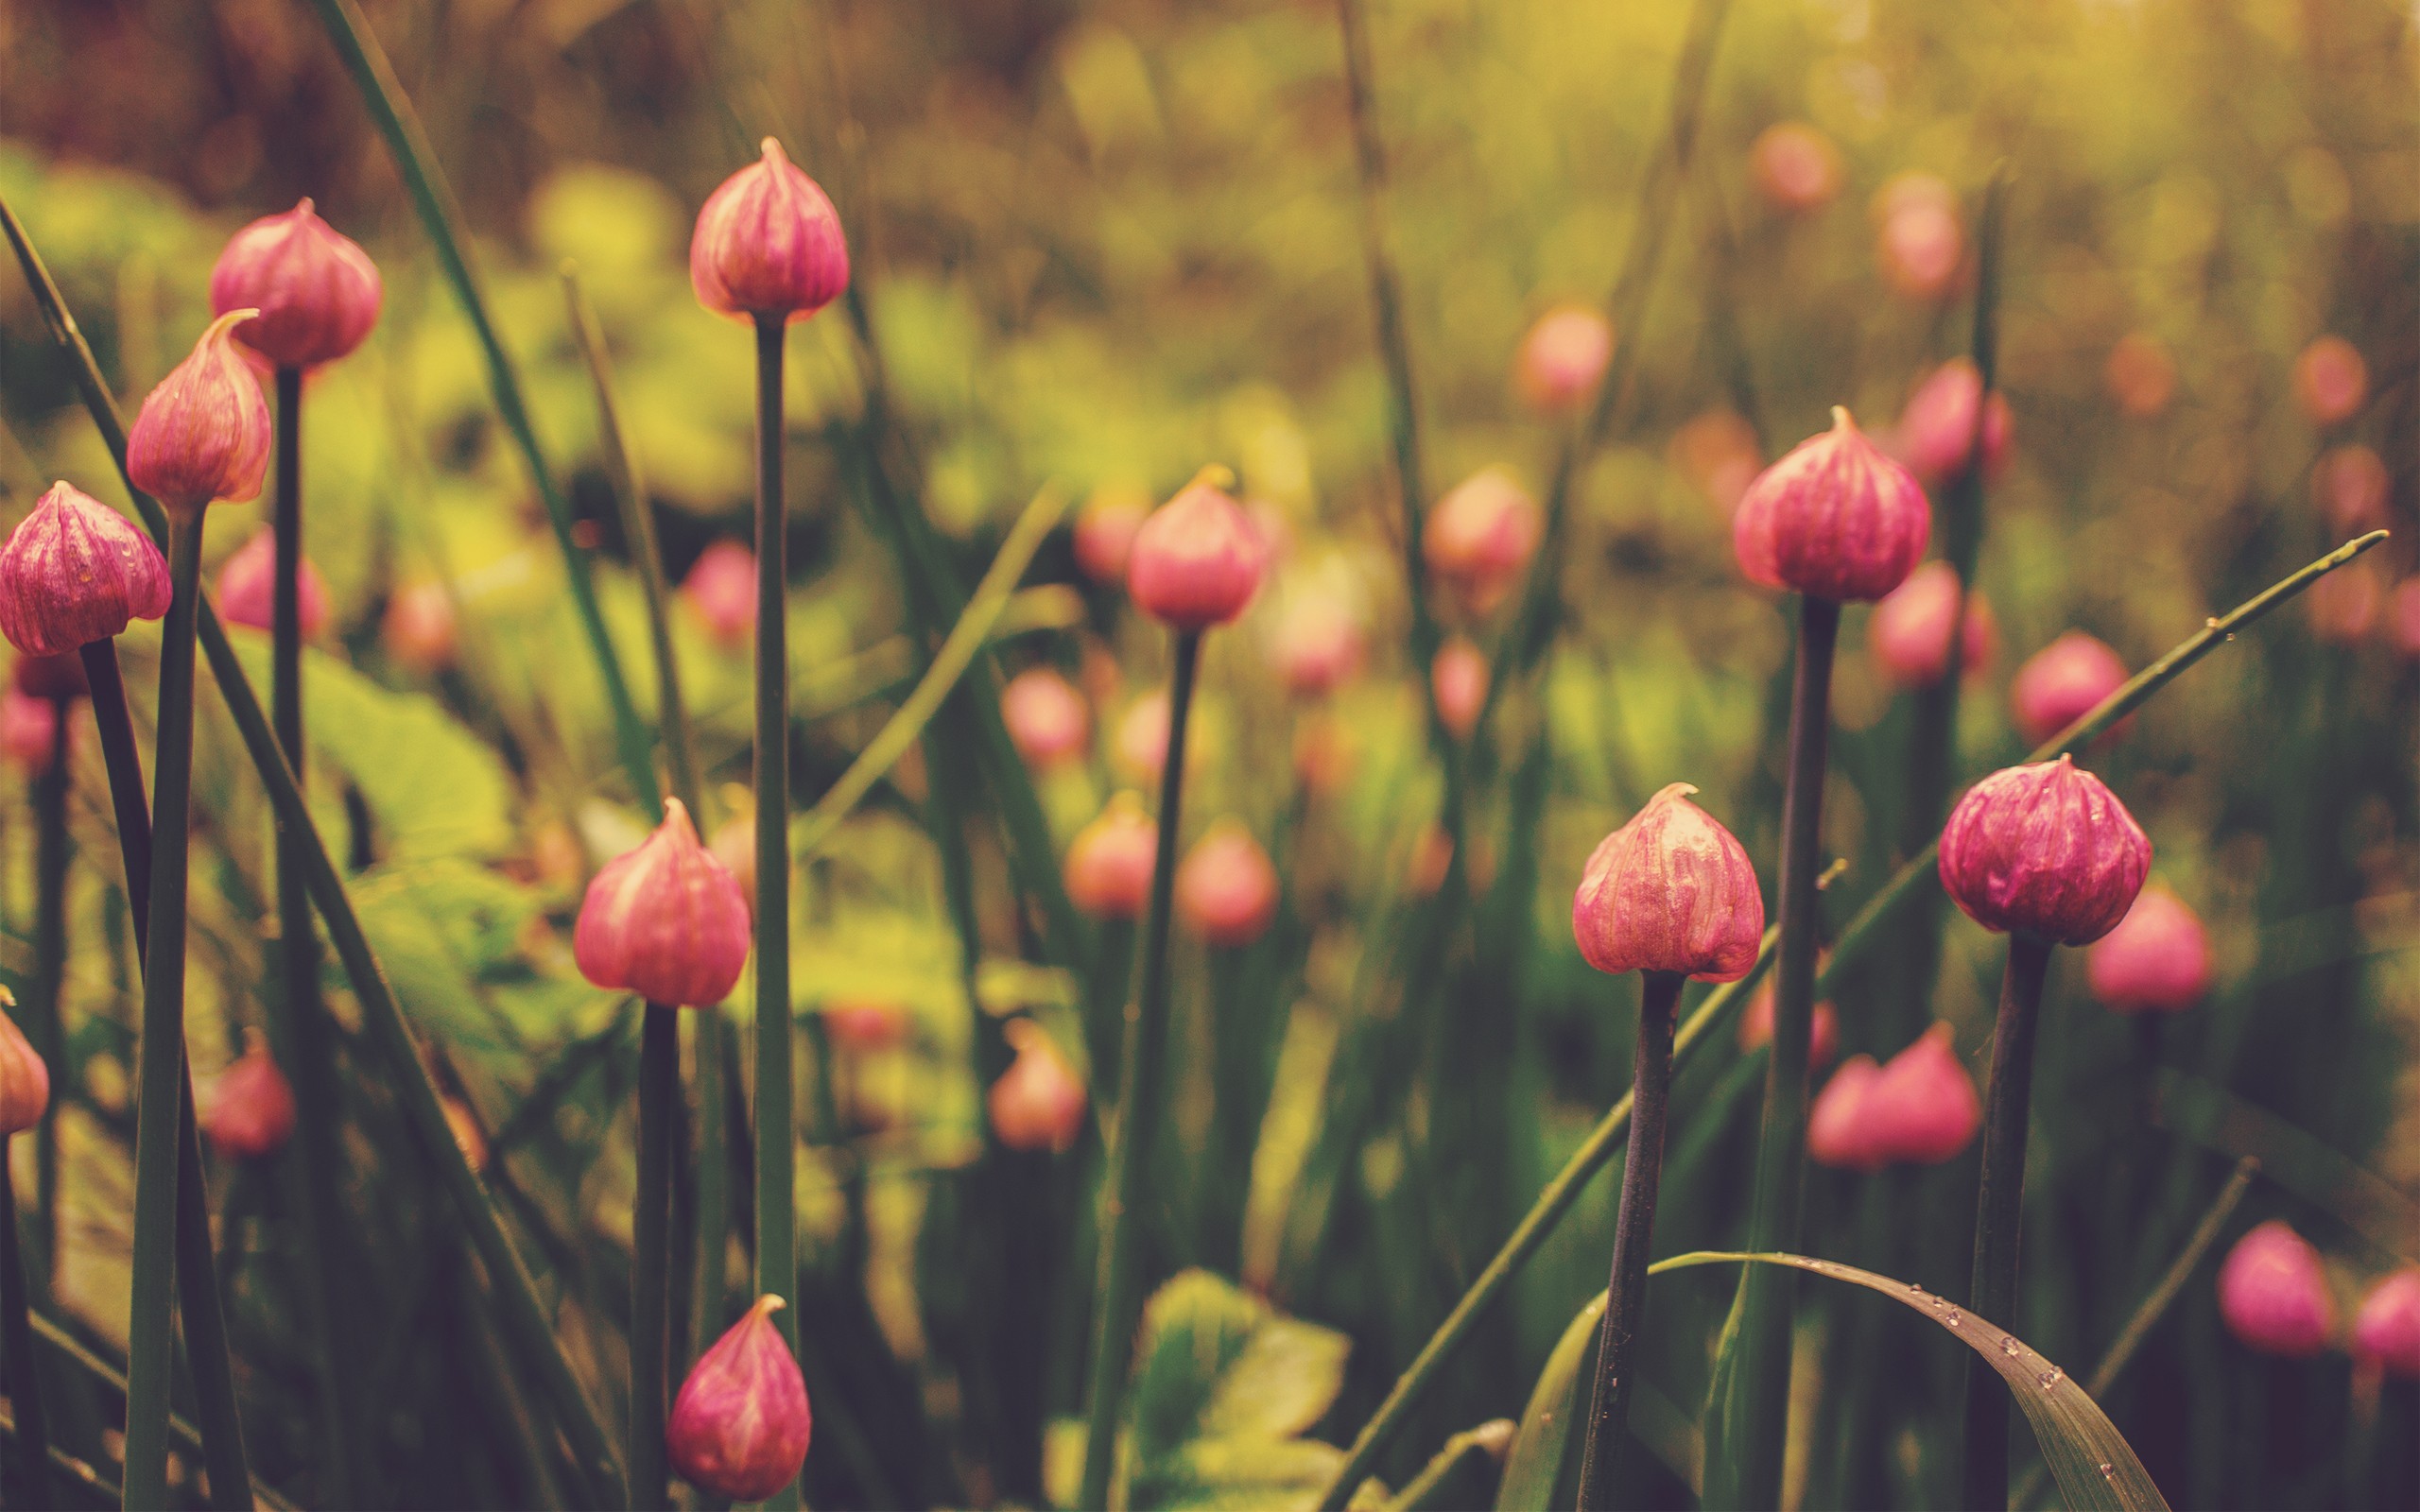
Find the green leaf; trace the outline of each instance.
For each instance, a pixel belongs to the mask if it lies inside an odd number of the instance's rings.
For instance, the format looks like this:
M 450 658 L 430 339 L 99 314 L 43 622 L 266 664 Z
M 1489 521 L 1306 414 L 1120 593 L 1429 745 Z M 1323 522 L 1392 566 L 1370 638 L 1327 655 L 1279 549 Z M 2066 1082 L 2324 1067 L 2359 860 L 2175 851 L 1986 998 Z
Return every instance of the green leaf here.
M 1570 1430 L 1580 1411 L 1576 1392 L 1599 1339 L 1607 1297 L 1599 1291 L 1579 1311 L 1557 1343 L 1536 1383 L 1512 1442 L 1495 1505 L 1498 1512 L 1543 1512 L 1551 1504 L 1566 1454 Z

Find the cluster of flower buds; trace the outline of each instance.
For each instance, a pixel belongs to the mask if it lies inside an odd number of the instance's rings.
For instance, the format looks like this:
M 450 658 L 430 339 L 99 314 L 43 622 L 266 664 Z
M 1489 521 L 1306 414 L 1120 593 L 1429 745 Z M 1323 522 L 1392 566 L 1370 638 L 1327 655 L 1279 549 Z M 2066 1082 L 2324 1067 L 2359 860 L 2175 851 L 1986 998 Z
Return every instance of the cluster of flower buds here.
M 1845 409 L 1835 406 L 1833 429 L 1801 443 L 1757 476 L 1742 496 L 1734 517 L 1734 546 L 1741 570 L 1752 582 L 1838 602 L 1878 600 L 1899 586 L 1921 559 L 1930 535 L 1930 507 L 1921 486 L 1911 474 L 1868 441 Z
M 1660 790 L 1631 820 L 1603 838 L 1587 860 L 1573 903 L 1573 931 L 1584 959 L 1599 971 L 1676 972 L 1703 981 L 1728 982 L 1745 975 L 1757 959 L 1764 927 L 1764 907 L 1754 871 L 1737 839 L 1686 798 L 1696 787 L 1675 782 Z
M 2086 945 L 2112 932 L 2133 905 L 2149 871 L 2151 842 L 2124 806 L 2101 782 L 2063 755 L 2058 761 L 2004 769 L 1982 779 L 1955 805 L 1940 840 L 1939 869 L 1945 890 L 1963 912 L 1992 931 L 2022 933 L 2061 944 Z
M 701 843 L 681 800 L 668 798 L 662 825 L 640 846 L 607 864 L 589 885 L 575 928 L 574 954 L 582 974 L 596 987 L 634 992 L 649 1003 L 671 1006 L 712 1006 L 724 1001 L 737 982 L 751 946 L 751 911 L 735 877 Z
M 763 1502 L 799 1476 L 810 1443 L 812 1418 L 800 1366 L 770 1314 L 786 1304 L 769 1293 L 700 1356 L 676 1396 L 666 1428 L 666 1455 L 676 1474 L 713 1496 L 738 1502 Z
M 2271 1219 L 2254 1227 L 2238 1240 L 2221 1266 L 2215 1290 L 2221 1319 L 2238 1341 L 2258 1353 L 2291 1359 L 2314 1358 L 2338 1341 L 2340 1317 L 2336 1297 L 2320 1253 L 2283 1220 Z M 2347 1343 L 2357 1363 L 2406 1379 L 2420 1379 L 2420 1267 L 2405 1266 L 2375 1280 L 2357 1307 Z
M 1844 1060 L 1810 1108 L 1806 1135 L 1806 1155 L 1820 1164 L 1855 1171 L 1871 1171 L 1893 1164 L 1938 1164 L 1963 1151 L 1980 1126 L 1983 1109 L 1972 1077 L 1955 1054 L 1949 1025 L 1938 1022 L 1887 1062 L 1879 1064 L 1862 1054 Z

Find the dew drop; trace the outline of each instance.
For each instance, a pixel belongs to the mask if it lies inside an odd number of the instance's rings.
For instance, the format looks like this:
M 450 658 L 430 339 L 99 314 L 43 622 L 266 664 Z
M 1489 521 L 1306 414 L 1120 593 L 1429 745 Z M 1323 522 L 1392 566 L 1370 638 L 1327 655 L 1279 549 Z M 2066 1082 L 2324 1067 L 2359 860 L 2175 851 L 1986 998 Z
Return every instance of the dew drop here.
M 1909 1290 L 1911 1295 L 1921 1297 L 1927 1295 L 1925 1290 L 1920 1283 L 1910 1281 L 1909 1285 Z
M 1947 1314 L 1943 1320 L 1945 1326 L 1954 1329 L 1959 1328 L 1962 1322 L 1962 1311 L 1953 1308 Z
M 2056 1387 L 2065 1377 L 2061 1368 L 2055 1367 L 2040 1375 L 2037 1379 L 2042 1389 L 2048 1391 Z
M 2205 628 L 2215 629 L 2220 627 L 2221 621 L 2216 617 L 2207 617 L 2205 621 Z
M 2114 1479 L 2114 1466 L 2108 1462 L 2101 1462 L 2098 1468 L 2104 1479 Z
M 2004 1334 L 1998 1342 L 2005 1356 L 2014 1357 L 2020 1353 L 2020 1345 L 2013 1336 Z

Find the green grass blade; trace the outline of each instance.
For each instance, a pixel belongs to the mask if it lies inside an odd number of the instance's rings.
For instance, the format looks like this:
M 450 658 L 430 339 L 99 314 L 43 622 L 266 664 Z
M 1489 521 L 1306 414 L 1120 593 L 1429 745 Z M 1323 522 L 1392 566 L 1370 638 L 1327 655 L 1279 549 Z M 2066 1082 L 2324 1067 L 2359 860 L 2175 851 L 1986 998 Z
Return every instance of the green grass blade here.
M 1415 1512 L 1461 1504 L 1453 1500 L 1458 1480 L 1467 1485 L 1461 1474 L 1464 1467 L 1503 1457 L 1516 1431 L 1512 1420 L 1498 1418 L 1453 1435 L 1414 1479 L 1383 1504 L 1381 1512 Z
M 1511 1447 L 1495 1507 L 1497 1512 L 1546 1512 L 1552 1500 L 1566 1454 L 1572 1427 L 1583 1410 L 1578 1395 L 1599 1334 L 1608 1296 L 1599 1291 L 1584 1304 L 1564 1331 L 1536 1382 Z
M 2169 1068 L 2159 1074 L 2153 1117 L 2156 1123 L 2221 1154 L 2256 1159 L 2265 1176 L 2338 1219 L 2382 1255 L 2405 1263 L 2420 1263 L 2420 1205 L 2384 1178 L 2302 1128 L 2201 1078 Z

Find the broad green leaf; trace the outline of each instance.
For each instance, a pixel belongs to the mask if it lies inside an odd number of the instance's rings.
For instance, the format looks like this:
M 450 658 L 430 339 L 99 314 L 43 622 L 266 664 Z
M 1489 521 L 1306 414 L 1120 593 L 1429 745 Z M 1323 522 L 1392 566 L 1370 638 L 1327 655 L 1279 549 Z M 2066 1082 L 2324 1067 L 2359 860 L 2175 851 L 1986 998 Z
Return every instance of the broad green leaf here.
M 1567 1450 L 1571 1427 L 1580 1411 L 1577 1389 L 1599 1334 L 1607 1297 L 1601 1291 L 1591 1297 L 1566 1328 L 1536 1382 L 1512 1445 L 1495 1505 L 1498 1512 L 1544 1512 L 1551 1503 Z

